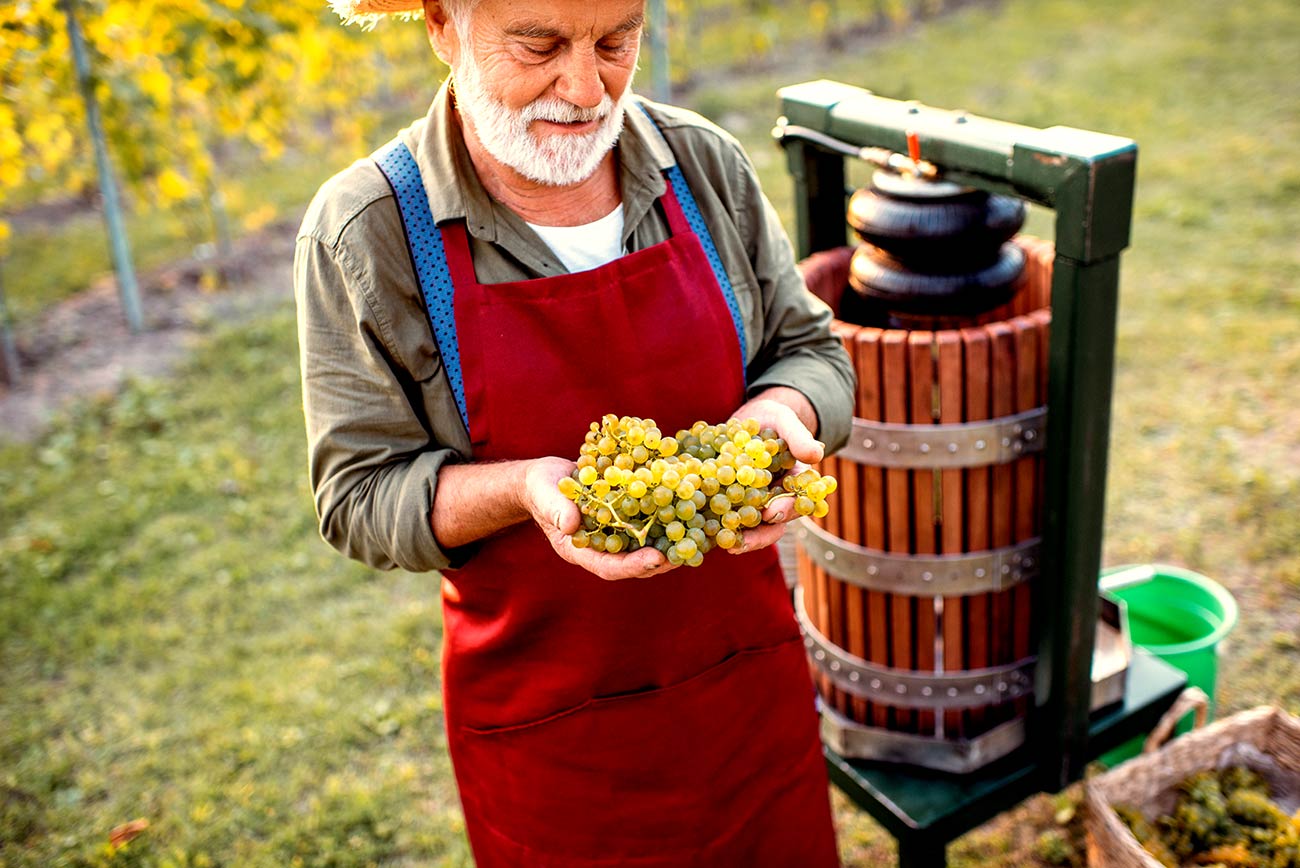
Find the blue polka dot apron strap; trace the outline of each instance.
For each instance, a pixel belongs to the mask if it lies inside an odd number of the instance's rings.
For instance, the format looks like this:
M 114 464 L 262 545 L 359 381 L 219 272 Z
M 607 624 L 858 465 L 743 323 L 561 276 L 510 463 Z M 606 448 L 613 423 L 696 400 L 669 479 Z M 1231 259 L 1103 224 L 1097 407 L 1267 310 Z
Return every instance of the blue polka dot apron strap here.
M 680 167 L 675 163 L 663 172 L 671 186 L 690 227 L 699 240 L 724 298 L 739 340 L 742 372 L 746 369 L 748 356 L 744 325 L 736 295 L 709 229 Z M 644 104 L 637 102 L 637 106 L 647 117 L 651 127 L 670 153 L 666 140 Z
M 442 357 L 458 410 L 468 433 L 469 429 L 465 392 L 453 304 L 454 286 L 447 262 L 441 232 L 434 221 L 418 167 L 412 154 L 403 141 L 395 140 L 376 152 L 374 159 L 395 193 L 410 253 L 438 350 Z

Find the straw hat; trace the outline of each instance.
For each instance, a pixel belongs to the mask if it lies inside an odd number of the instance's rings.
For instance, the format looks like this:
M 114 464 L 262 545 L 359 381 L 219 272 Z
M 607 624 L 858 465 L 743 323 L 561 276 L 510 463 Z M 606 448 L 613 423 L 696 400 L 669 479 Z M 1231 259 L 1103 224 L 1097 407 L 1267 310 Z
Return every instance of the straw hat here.
M 379 21 L 390 16 L 405 20 L 423 17 L 423 5 L 421 0 L 330 0 L 331 7 L 343 20 L 343 24 L 356 24 L 366 29 L 371 29 Z

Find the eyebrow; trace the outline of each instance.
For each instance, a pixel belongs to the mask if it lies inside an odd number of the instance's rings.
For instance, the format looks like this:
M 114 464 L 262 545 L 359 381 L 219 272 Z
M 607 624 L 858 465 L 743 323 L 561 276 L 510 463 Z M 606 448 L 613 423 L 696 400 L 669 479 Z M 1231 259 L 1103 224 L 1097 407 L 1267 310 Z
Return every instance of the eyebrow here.
M 552 39 L 562 37 L 558 29 L 536 22 L 524 22 L 506 27 L 505 33 L 510 36 L 527 39 Z M 643 24 L 645 17 L 641 14 L 635 14 L 618 25 L 605 36 L 618 35 L 630 32 L 640 28 Z

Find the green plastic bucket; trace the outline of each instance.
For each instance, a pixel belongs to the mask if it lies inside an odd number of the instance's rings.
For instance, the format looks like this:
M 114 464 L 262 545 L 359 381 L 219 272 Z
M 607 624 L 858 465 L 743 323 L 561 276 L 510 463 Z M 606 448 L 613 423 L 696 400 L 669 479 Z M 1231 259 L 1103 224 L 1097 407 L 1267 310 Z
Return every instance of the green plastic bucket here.
M 1177 567 L 1157 564 L 1140 566 L 1128 565 L 1102 571 L 1100 586 L 1103 591 L 1124 603 L 1132 643 L 1186 673 L 1189 686 L 1199 687 L 1209 698 L 1209 719 L 1213 720 L 1219 644 L 1235 626 L 1238 615 L 1237 602 L 1223 586 L 1199 573 Z M 1137 754 L 1141 750 L 1142 738 L 1137 738 L 1100 758 L 1110 767 Z M 1192 726 L 1189 718 L 1179 725 L 1177 732 L 1185 732 Z

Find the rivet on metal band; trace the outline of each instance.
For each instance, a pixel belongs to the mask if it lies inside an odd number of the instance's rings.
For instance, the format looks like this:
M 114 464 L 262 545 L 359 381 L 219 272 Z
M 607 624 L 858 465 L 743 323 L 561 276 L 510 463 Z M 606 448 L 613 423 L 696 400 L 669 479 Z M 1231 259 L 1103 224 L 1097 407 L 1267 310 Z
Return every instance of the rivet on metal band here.
M 958 709 L 1000 703 L 1031 694 L 1036 657 L 1029 657 L 1006 666 L 946 673 L 913 672 L 873 664 L 847 652 L 832 643 L 813 626 L 804 607 L 802 588 L 797 588 L 795 594 L 795 613 L 804 637 L 804 642 L 819 669 L 838 687 L 851 695 L 896 706 L 938 710 Z M 840 665 L 833 670 L 827 661 L 836 661 Z M 856 680 L 848 676 L 850 672 L 860 673 Z
M 796 542 L 813 563 L 837 579 L 870 590 L 921 596 L 960 596 L 999 591 L 1036 578 L 1039 573 L 1041 539 L 1036 537 L 1003 548 L 951 555 L 921 555 L 889 553 L 863 547 L 834 536 L 805 517 L 799 521 L 795 534 Z
M 1042 450 L 1045 445 L 1046 407 L 1040 407 L 1017 414 L 978 422 L 943 424 L 911 424 L 876 422 L 854 417 L 850 439 L 836 455 L 864 465 L 893 468 L 930 469 L 948 469 L 1003 464 Z

